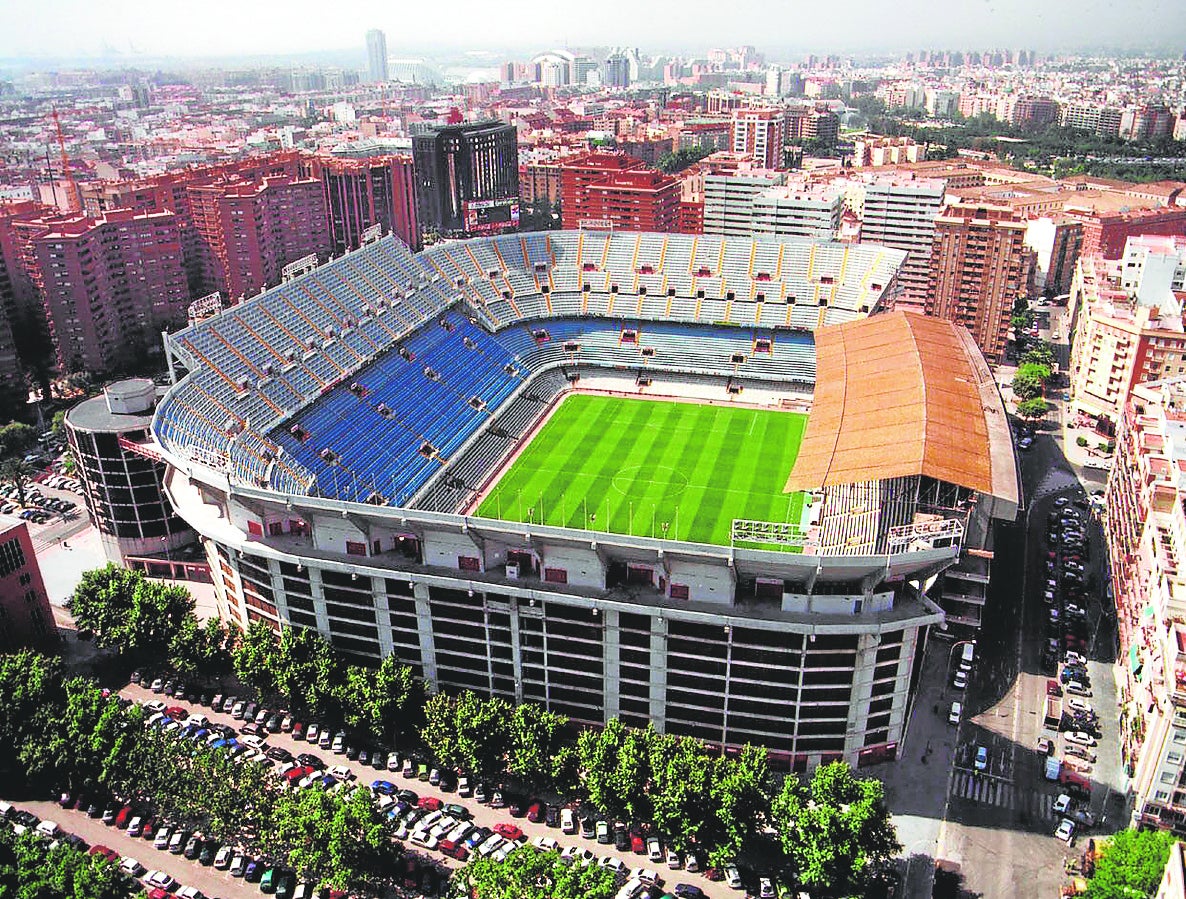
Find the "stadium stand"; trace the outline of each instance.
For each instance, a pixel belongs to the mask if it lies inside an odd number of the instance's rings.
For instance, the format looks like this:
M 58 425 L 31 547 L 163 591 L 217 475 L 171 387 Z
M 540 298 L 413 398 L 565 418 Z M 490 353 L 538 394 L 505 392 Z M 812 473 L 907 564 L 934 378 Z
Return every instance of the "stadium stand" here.
M 884 247 L 705 236 L 574 231 L 514 235 L 437 245 L 416 256 L 393 237 L 378 241 L 167 338 L 172 355 L 189 373 L 157 410 L 157 437 L 193 462 L 217 468 L 241 483 L 362 502 L 407 503 L 443 470 L 421 501 L 445 509 L 465 487 L 481 480 L 505 445 L 529 427 L 541 404 L 565 386 L 561 368 L 634 369 L 811 385 L 816 375 L 812 330 L 867 315 L 892 287 L 905 254 Z

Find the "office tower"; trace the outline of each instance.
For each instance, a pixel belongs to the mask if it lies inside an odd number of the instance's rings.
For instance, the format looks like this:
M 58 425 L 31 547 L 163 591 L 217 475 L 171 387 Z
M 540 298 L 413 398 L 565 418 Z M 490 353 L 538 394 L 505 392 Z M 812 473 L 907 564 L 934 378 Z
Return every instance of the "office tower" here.
M 413 137 L 413 154 L 420 225 L 422 229 L 433 229 L 442 236 L 459 237 L 496 233 L 517 229 L 519 217 L 518 147 L 516 127 L 492 121 L 446 126 Z
M 392 232 L 413 249 L 418 249 L 420 238 L 416 206 L 414 165 L 411 157 L 393 155 L 357 159 L 353 158 L 316 157 L 313 162 L 313 172 L 323 185 L 329 228 L 330 250 L 336 255 L 358 247 L 366 228 L 380 224 L 384 233 Z
M 384 31 L 377 29 L 367 30 L 366 38 L 369 80 L 373 82 L 387 82 L 389 74 L 386 37 Z
M 996 363 L 1003 362 L 1014 299 L 1027 292 L 1033 260 L 1031 251 L 1025 244 L 1025 225 L 1009 208 L 954 204 L 942 211 L 937 219 L 930 263 L 930 282 L 926 303 L 927 314 L 960 324 L 969 330 L 986 358 Z

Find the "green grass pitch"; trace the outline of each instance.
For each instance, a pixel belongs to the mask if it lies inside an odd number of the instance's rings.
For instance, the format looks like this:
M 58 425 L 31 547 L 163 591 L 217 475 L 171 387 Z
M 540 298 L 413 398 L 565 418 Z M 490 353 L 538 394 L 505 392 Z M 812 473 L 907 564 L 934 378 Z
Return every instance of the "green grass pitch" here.
M 576 393 L 566 398 L 483 500 L 476 511 L 479 516 L 573 528 L 729 545 L 733 519 L 798 523 L 806 495 L 782 490 L 796 457 L 808 416 L 788 412 Z

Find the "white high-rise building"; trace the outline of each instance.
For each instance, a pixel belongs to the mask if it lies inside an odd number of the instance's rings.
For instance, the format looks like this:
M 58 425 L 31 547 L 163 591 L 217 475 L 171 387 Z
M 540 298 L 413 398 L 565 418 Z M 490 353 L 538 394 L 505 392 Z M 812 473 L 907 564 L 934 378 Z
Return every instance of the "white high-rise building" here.
M 371 82 L 384 82 L 388 80 L 389 71 L 388 66 L 387 47 L 385 33 L 378 29 L 372 29 L 366 32 L 366 40 L 368 64 L 368 77 Z

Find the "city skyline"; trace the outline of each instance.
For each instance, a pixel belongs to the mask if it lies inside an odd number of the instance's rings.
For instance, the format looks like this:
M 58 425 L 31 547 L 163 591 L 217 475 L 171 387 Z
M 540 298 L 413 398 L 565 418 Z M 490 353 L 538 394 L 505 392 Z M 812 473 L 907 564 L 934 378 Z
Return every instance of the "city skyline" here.
M 391 52 L 449 49 L 514 50 L 530 47 L 640 45 L 650 52 L 694 52 L 711 47 L 750 44 L 772 55 L 801 49 L 873 52 L 909 49 L 1003 46 L 1031 47 L 1048 52 L 1109 47 L 1133 51 L 1178 48 L 1186 41 L 1186 6 L 1179 0 L 1142 0 L 1126 5 L 1050 0 L 1035 5 L 1018 0 L 969 0 L 941 6 L 931 0 L 908 0 L 892 7 L 860 0 L 838 18 L 827 8 L 789 8 L 777 16 L 755 0 L 740 0 L 726 20 L 698 4 L 637 6 L 621 0 L 607 0 L 596 19 L 575 22 L 566 9 L 514 1 L 493 16 L 485 4 L 464 0 L 453 4 L 447 35 L 433 21 L 433 11 L 404 9 L 397 18 L 387 6 L 368 0 L 354 0 L 344 14 L 327 21 L 308 2 L 280 5 L 271 0 L 243 7 L 216 0 L 202 19 L 181 19 L 141 0 L 128 0 L 114 7 L 59 0 L 37 7 L 0 9 L 0 59 L 80 59 L 217 58 L 246 55 L 337 53 L 358 48 L 360 65 L 365 65 L 365 32 L 373 27 L 386 31 Z

